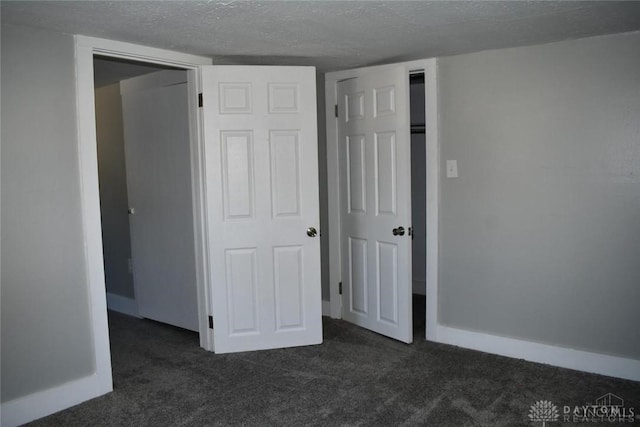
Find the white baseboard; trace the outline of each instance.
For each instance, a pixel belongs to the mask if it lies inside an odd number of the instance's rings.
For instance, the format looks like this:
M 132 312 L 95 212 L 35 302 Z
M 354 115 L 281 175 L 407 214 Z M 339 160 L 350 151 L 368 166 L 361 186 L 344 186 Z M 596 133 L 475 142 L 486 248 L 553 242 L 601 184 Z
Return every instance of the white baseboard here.
M 0 407 L 1 418 L 0 423 L 3 427 L 15 427 L 46 416 L 105 394 L 112 391 L 112 385 L 110 381 L 105 382 L 96 375 L 92 375 L 71 382 L 6 402 L 2 403 Z
M 108 309 L 114 311 L 131 316 L 140 318 L 136 302 L 134 299 L 126 297 L 111 293 L 106 293 L 107 307 Z
M 436 337 L 437 342 L 443 343 L 509 357 L 566 368 L 636 381 L 640 381 L 640 360 L 631 359 L 538 343 L 517 339 L 504 337 L 438 325 Z
M 324 300 L 322 300 L 322 315 L 324 316 L 331 317 L 331 305 L 330 301 Z

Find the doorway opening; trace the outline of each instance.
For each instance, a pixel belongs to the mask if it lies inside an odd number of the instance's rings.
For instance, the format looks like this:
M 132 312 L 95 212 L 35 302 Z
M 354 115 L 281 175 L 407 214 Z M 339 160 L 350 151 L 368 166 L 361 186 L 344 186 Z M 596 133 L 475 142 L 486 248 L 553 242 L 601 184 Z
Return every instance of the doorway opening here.
M 189 115 L 186 70 L 168 66 L 93 55 L 96 134 L 100 207 L 107 306 L 110 311 L 146 318 L 198 332 L 198 304 L 196 282 L 193 203 L 191 184 Z
M 412 316 L 414 339 L 419 339 L 425 337 L 426 319 L 426 169 L 425 98 L 425 75 L 423 70 L 409 74 L 410 92 L 410 131 L 411 153 L 411 184 L 412 248 Z

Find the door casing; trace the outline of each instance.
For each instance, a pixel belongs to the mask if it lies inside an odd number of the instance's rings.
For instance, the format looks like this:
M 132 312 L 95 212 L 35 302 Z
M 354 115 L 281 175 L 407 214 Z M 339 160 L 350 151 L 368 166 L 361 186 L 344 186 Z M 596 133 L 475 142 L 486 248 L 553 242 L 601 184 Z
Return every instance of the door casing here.
M 438 341 L 437 333 L 438 269 L 438 217 L 440 180 L 439 164 L 440 166 L 437 109 L 437 65 L 436 58 L 422 60 L 326 73 L 325 80 L 327 155 L 327 175 L 329 226 L 329 249 L 330 313 L 333 318 L 342 318 L 342 296 L 339 292 L 339 285 L 342 279 L 340 193 L 344 189 L 344 184 L 339 175 L 338 124 L 334 109 L 337 102 L 337 82 L 344 80 L 359 77 L 371 72 L 400 65 L 405 67 L 406 74 L 414 72 L 425 72 L 425 92 L 426 186 L 427 190 L 426 201 L 426 267 L 426 340 Z
M 75 35 L 78 152 L 81 192 L 80 196 L 86 265 L 86 275 L 89 293 L 89 306 L 92 322 L 96 371 L 93 377 L 94 385 L 90 391 L 78 393 L 77 403 L 113 391 L 106 307 L 98 180 L 93 67 L 94 55 L 126 59 L 181 68 L 187 71 L 189 99 L 189 122 L 194 211 L 194 231 L 196 238 L 196 259 L 200 345 L 207 350 L 211 349 L 211 337 L 206 319 L 208 311 L 207 298 L 208 281 L 207 250 L 204 239 L 205 219 L 203 214 L 204 196 L 203 143 L 200 130 L 200 121 L 197 109 L 197 95 L 200 87 L 199 66 L 211 64 L 211 59 L 202 57 L 127 43 Z

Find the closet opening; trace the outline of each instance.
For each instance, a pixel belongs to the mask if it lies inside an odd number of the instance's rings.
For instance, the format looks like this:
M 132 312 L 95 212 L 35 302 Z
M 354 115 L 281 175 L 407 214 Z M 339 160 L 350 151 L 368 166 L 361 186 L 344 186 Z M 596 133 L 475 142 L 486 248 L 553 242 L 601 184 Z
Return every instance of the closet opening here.
M 420 340 L 425 338 L 426 302 L 426 178 L 425 95 L 425 76 L 423 71 L 412 73 L 409 77 L 410 87 L 411 167 L 411 205 L 412 227 L 412 290 L 413 328 L 414 340 Z

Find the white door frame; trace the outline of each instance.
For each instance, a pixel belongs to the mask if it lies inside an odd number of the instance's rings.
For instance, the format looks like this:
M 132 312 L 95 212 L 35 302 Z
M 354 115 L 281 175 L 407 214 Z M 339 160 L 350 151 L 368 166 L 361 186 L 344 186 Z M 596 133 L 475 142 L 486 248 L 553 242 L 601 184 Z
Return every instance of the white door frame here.
M 203 164 L 203 149 L 197 105 L 197 94 L 200 86 L 199 65 L 211 65 L 211 59 L 192 55 L 93 37 L 75 36 L 76 70 L 76 92 L 78 155 L 81 192 L 80 196 L 84 245 L 86 261 L 86 272 L 89 294 L 89 306 L 94 342 L 94 351 L 96 371 L 94 375 L 96 385 L 92 393 L 85 393 L 77 396 L 77 403 L 112 391 L 112 378 L 106 304 L 98 178 L 93 65 L 94 55 L 98 55 L 172 66 L 187 70 L 190 110 L 190 141 L 194 210 L 194 231 L 196 239 L 196 258 L 200 344 L 205 349 L 211 349 L 211 338 L 207 323 L 208 303 L 208 273 L 205 217 L 203 213 L 205 188 Z
M 341 243 L 340 190 L 338 136 L 338 121 L 335 117 L 334 107 L 337 103 L 337 83 L 342 80 L 358 77 L 370 72 L 400 65 L 404 66 L 408 77 L 410 72 L 425 71 L 425 108 L 426 168 L 426 229 L 427 233 L 426 242 L 426 338 L 437 342 L 438 261 L 439 187 L 439 164 L 440 146 L 439 148 L 437 97 L 437 65 L 436 58 L 422 60 L 327 73 L 325 79 L 327 150 L 327 177 L 329 221 L 330 307 L 331 318 L 342 318 L 342 297 L 339 293 L 339 283 L 342 279 Z

